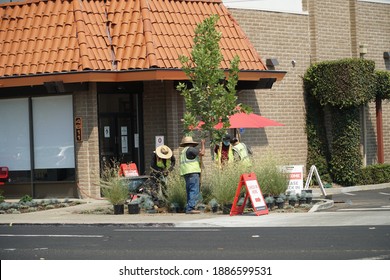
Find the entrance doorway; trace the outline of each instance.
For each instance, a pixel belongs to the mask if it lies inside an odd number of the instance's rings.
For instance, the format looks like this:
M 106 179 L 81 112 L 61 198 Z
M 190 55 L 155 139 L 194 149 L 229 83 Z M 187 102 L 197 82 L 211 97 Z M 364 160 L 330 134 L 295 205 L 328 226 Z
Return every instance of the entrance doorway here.
M 143 161 L 141 149 L 140 145 L 142 137 L 140 129 L 139 106 L 139 93 L 126 92 L 120 93 L 104 93 L 98 94 L 99 104 L 99 150 L 101 171 L 106 166 L 115 162 L 120 163 L 130 163 L 132 162 L 137 164 L 138 169 L 142 168 Z

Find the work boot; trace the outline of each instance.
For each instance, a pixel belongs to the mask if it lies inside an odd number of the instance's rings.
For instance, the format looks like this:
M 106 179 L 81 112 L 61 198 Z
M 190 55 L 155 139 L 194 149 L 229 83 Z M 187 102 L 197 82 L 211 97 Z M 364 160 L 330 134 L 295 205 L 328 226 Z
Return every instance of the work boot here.
M 200 214 L 200 211 L 196 210 L 189 210 L 191 211 L 186 211 L 186 214 Z

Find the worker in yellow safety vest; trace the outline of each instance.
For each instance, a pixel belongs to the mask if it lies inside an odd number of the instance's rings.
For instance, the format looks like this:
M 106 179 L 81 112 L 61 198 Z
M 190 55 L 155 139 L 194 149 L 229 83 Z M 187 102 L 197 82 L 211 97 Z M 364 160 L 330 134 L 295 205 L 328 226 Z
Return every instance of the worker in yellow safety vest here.
M 240 142 L 237 138 L 233 138 L 232 143 L 233 145 L 232 150 L 233 148 L 234 160 L 237 162 L 241 162 L 246 165 L 248 166 L 252 166 L 251 165 L 250 155 L 252 154 L 252 151 L 244 143 Z
M 193 140 L 191 136 L 185 136 L 180 144 L 181 147 L 184 147 L 180 155 L 180 175 L 184 177 L 186 185 L 187 202 L 186 209 L 186 214 L 198 214 L 201 212 L 195 208 L 199 198 L 200 190 L 201 159 L 205 153 L 205 141 L 203 138 L 201 141 L 201 148 L 199 149 L 195 147 L 199 144 Z
M 229 134 L 226 134 L 223 138 L 221 143 L 220 144 L 215 146 L 214 150 L 216 163 L 221 167 L 227 163 L 230 163 L 234 161 L 234 156 L 232 146 L 230 142 L 231 138 Z

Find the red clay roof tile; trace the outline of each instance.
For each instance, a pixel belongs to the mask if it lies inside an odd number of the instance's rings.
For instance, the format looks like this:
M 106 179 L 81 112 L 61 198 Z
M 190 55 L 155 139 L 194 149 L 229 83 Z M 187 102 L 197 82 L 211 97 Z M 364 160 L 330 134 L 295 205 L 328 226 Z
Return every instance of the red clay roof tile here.
M 195 26 L 212 14 L 218 14 L 220 18 L 217 27 L 223 34 L 220 44 L 224 60 L 221 64 L 222 69 L 230 67 L 230 61 L 235 54 L 241 56 L 240 69 L 258 71 L 267 70 L 253 46 L 220 0 L 69 0 L 49 0 L 45 1 L 32 0 L 24 2 L 0 4 L 0 79 L 8 76 L 31 75 L 42 73 L 66 73 L 72 71 L 123 71 L 154 68 L 169 69 L 181 69 L 181 64 L 177 58 L 181 55 L 190 56 Z

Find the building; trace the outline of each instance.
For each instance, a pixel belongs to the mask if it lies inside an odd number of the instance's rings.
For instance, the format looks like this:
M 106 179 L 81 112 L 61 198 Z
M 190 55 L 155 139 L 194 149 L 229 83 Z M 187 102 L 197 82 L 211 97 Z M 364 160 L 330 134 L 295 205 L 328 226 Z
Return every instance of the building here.
M 99 169 L 106 162 L 114 158 L 137 163 L 141 173 L 147 172 L 150 156 L 155 147 L 157 139 L 163 139 L 178 155 L 182 129 L 180 120 L 185 108 L 183 99 L 175 89 L 176 82 L 186 79 L 177 58 L 179 54 L 190 55 L 194 26 L 208 16 L 216 13 L 222 16 L 219 27 L 222 32 L 221 49 L 224 55 L 223 67 L 228 69 L 230 60 L 236 52 L 241 57 L 238 91 L 239 101 L 251 106 L 255 112 L 285 124 L 285 126 L 241 131 L 244 142 L 249 143 L 257 156 L 269 151 L 280 154 L 286 164 L 306 165 L 307 141 L 305 133 L 305 105 L 301 78 L 311 62 L 361 56 L 359 45 L 366 45 L 365 58 L 374 60 L 378 69 L 390 69 L 390 61 L 383 58 L 383 53 L 390 50 L 390 1 L 329 0 L 325 1 L 309 0 L 297 1 L 301 7 L 294 11 L 283 11 L 263 9 L 226 8 L 220 0 L 153 0 L 75 1 L 47 0 L 0 4 L 0 166 L 9 165 L 12 182 L 2 187 L 8 196 L 29 194 L 35 197 L 99 197 Z M 362 110 L 363 144 L 366 164 L 376 163 L 375 105 L 371 104 Z M 383 106 L 385 161 L 390 161 L 390 104 L 386 102 Z

